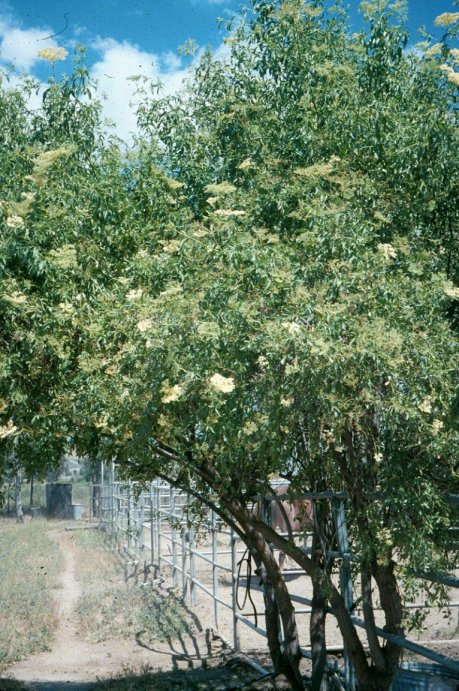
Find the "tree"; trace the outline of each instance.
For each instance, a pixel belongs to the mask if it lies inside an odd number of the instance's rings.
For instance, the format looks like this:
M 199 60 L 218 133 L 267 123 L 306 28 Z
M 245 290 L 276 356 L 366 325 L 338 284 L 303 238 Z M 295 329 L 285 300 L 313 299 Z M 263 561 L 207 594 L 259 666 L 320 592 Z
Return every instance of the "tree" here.
M 395 9 L 369 4 L 369 32 L 349 37 L 341 9 L 295 2 L 256 2 L 251 16 L 234 30 L 226 63 L 205 55 L 185 95 L 144 104 L 139 120 L 152 139 L 152 152 L 163 171 L 175 179 L 175 206 L 168 227 L 153 228 L 145 247 L 133 258 L 129 275 L 136 293 L 115 293 L 115 319 L 109 324 L 110 344 L 123 343 L 112 361 L 123 376 L 98 379 L 104 423 L 120 461 L 149 473 L 158 472 L 212 500 L 229 519 L 235 521 L 273 582 L 287 642 L 284 651 L 272 650 L 278 664 L 298 686 L 298 642 L 291 602 L 266 546 L 269 540 L 296 560 L 312 578 L 337 617 L 362 688 L 388 688 L 399 658 L 399 648 L 388 642 L 381 646 L 375 633 L 370 594 L 375 584 L 385 615 L 388 632 L 403 633 L 403 610 L 398 584 L 404 576 L 446 565 L 444 531 L 449 514 L 442 495 L 458 486 L 453 450 L 458 444 L 451 413 L 456 394 L 453 372 L 457 366 L 457 338 L 454 329 L 455 271 L 452 258 L 457 236 L 457 157 L 454 54 L 447 46 L 448 30 L 439 48 L 427 47 L 423 53 L 404 51 L 408 37 L 402 25 L 393 23 Z M 366 596 L 364 611 L 373 658 L 369 665 L 339 594 L 322 568 L 245 510 L 247 499 L 268 489 L 272 472 L 288 478 L 295 490 L 311 489 L 321 482 L 350 495 L 353 551 L 358 555 Z M 139 195 L 138 207 L 150 208 Z
M 452 565 L 445 536 L 450 517 L 444 494 L 457 488 L 457 392 L 453 374 L 457 368 L 457 156 L 455 51 L 447 47 L 457 16 L 444 17 L 445 34 L 440 45 L 406 51 L 407 34 L 392 5 L 367 3 L 368 31 L 350 36 L 340 4 L 259 1 L 232 31 L 224 62 L 205 54 L 183 94 L 167 99 L 144 100 L 138 115 L 143 130 L 133 152 L 123 153 L 114 140 L 103 143 L 97 136 L 97 107 L 75 97 L 71 80 L 52 85 L 43 117 L 56 125 L 27 170 L 38 196 L 29 218 L 29 236 L 17 229 L 4 236 L 46 259 L 45 280 L 38 280 L 31 263 L 22 272 L 8 263 L 9 297 L 23 309 L 33 298 L 40 318 L 21 322 L 25 341 L 37 344 L 33 359 L 7 344 L 3 351 L 14 365 L 14 394 L 35 370 L 37 398 L 3 412 L 5 437 L 27 440 L 27 430 L 44 430 L 53 450 L 70 441 L 82 452 L 116 460 L 130 477 L 162 476 L 215 507 L 248 544 L 262 576 L 268 603 L 268 640 L 276 670 L 286 673 L 293 688 L 301 688 L 299 639 L 290 595 L 269 545 L 282 549 L 313 579 L 316 607 L 312 635 L 319 643 L 314 660 L 314 689 L 322 684 L 325 609 L 328 604 L 337 620 L 362 689 L 388 689 L 399 659 L 399 649 L 391 643 L 380 644 L 375 629 L 371 594 L 376 588 L 390 633 L 404 633 L 403 596 L 416 573 Z M 293 493 L 323 487 L 348 493 L 350 541 L 362 575 L 363 608 L 371 654 L 368 662 L 346 604 L 331 578 L 325 550 L 315 560 L 247 510 L 249 500 L 268 491 L 272 473 L 290 480 Z M 277 612 L 282 617 L 284 644 L 279 645 Z M 46 344 L 53 357 L 37 359 Z M 36 168 L 51 160 L 43 177 Z M 320 524 L 316 537 L 327 538 Z

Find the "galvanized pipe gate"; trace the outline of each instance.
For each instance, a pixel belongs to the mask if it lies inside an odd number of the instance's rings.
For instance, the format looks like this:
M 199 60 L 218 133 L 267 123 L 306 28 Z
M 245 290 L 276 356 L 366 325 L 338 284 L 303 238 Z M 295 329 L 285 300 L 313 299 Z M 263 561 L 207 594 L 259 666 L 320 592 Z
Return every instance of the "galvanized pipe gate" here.
M 232 615 L 232 645 L 235 651 L 241 650 L 241 626 L 247 627 L 266 639 L 266 631 L 250 612 L 238 611 L 238 588 L 240 584 L 240 563 L 246 549 L 239 536 L 225 526 L 212 510 L 204 511 L 197 536 L 189 520 L 189 503 L 194 500 L 188 495 L 157 479 L 146 486 L 131 482 L 116 481 L 113 464 L 108 469 L 104 467 L 101 474 L 100 524 L 115 535 L 133 566 L 136 577 L 158 577 L 166 568 L 170 573 L 173 587 L 180 590 L 184 602 L 195 605 L 198 591 L 213 599 L 214 626 L 218 631 L 223 608 Z M 325 498 L 331 501 L 338 548 L 334 556 L 340 560 L 339 584 L 346 606 L 352 611 L 354 600 L 353 585 L 350 564 L 353 558 L 349 552 L 344 495 L 323 492 L 301 495 L 310 499 Z M 459 663 L 417 643 L 387 633 L 379 628 L 378 636 L 391 640 L 402 647 L 432 660 L 459 677 Z M 338 646 L 343 652 L 344 662 L 340 672 L 345 688 L 352 691 L 356 688 L 355 674 L 344 646 Z M 298 605 L 297 614 L 310 614 L 312 599 L 291 594 L 292 601 Z M 231 597 L 225 597 L 219 585 L 221 578 L 231 580 Z M 354 613 L 351 618 L 358 627 L 365 628 L 365 624 Z M 262 498 L 268 512 L 272 497 Z M 459 583 L 453 578 L 449 584 L 457 588 Z M 310 657 L 309 649 L 303 649 L 303 655 Z M 287 573 L 298 574 L 300 570 L 290 569 Z M 452 602 L 450 606 L 459 607 L 459 602 Z M 304 551 L 312 550 L 305 542 Z M 305 540 L 305 532 L 298 538 Z M 423 607 L 421 602 L 412 607 Z

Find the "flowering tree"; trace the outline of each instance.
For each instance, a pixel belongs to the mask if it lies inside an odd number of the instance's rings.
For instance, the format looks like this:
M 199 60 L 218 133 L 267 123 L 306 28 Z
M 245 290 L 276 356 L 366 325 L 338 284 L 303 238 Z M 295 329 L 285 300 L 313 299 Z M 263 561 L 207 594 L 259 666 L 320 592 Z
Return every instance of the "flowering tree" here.
M 146 479 L 158 474 L 211 504 L 245 540 L 257 562 L 266 588 L 268 641 L 276 670 L 286 672 L 293 688 L 301 688 L 299 639 L 289 592 L 268 544 L 272 543 L 296 561 L 313 580 L 315 597 L 311 627 L 315 690 L 322 685 L 327 605 L 336 617 L 362 689 L 389 689 L 400 651 L 391 643 L 380 644 L 375 628 L 371 593 L 376 589 L 389 632 L 402 634 L 405 623 L 400 583 L 406 590 L 416 572 L 450 567 L 444 533 L 450 518 L 443 494 L 457 488 L 457 310 L 459 267 L 457 260 L 457 52 L 447 46 L 459 18 L 452 12 L 437 19 L 445 31 L 441 43 L 406 51 L 407 35 L 396 9 L 382 2 L 365 3 L 369 30 L 350 36 L 340 4 L 261 1 L 229 35 L 227 57 L 219 62 L 204 54 L 184 93 L 169 99 L 145 99 L 138 113 L 142 130 L 133 153 L 121 153 L 115 141 L 102 142 L 98 134 L 98 105 L 89 106 L 74 89 L 86 86 L 81 72 L 60 84 L 52 83 L 39 119 L 26 119 L 20 99 L 15 137 L 26 137 L 12 167 L 11 188 L 2 204 L 5 257 L 18 245 L 29 263 L 5 263 L 4 312 L 9 334 L 20 325 L 20 340 L 5 339 L 1 350 L 10 368 L 1 381 L 9 405 L 2 410 L 3 439 L 21 445 L 43 437 L 54 450 L 70 438 L 79 450 L 116 458 L 127 474 Z M 362 580 L 363 608 L 371 654 L 369 662 L 344 602 L 331 577 L 324 547 L 327 536 L 318 524 L 319 549 L 312 558 L 246 509 L 249 499 L 268 490 L 272 474 L 290 480 L 293 492 L 315 489 L 345 490 L 349 498 L 350 539 Z M 30 377 L 36 384 L 33 396 L 22 393 Z M 282 618 L 284 645 L 279 645 L 278 612 Z

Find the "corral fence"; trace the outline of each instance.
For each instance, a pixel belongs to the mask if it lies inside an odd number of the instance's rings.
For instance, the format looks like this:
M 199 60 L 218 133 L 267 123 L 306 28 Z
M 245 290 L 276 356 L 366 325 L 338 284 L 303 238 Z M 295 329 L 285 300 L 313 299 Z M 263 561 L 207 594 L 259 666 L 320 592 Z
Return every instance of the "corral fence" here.
M 102 469 L 100 485 L 92 486 L 92 517 L 98 519 L 101 526 L 115 536 L 130 565 L 130 578 L 145 580 L 156 579 L 167 573 L 171 579 L 173 587 L 179 590 L 185 603 L 192 607 L 196 605 L 200 594 L 212 602 L 214 626 L 218 632 L 231 630 L 229 645 L 236 651 L 244 650 L 247 629 L 266 639 L 263 599 L 256 575 L 251 573 L 245 545 L 236 533 L 225 525 L 214 511 L 203 507 L 198 531 L 189 522 L 189 509 L 196 501 L 193 497 L 157 479 L 147 485 L 115 480 L 114 465 Z M 437 689 L 435 678 L 459 680 L 459 662 L 435 651 L 423 644 L 388 633 L 381 627 L 376 630 L 379 637 L 390 640 L 406 650 L 426 659 L 431 663 L 404 663 L 392 689 Z M 353 603 L 359 600 L 359 587 L 352 579 L 351 563 L 354 559 L 349 551 L 344 494 L 321 492 L 301 495 L 305 499 L 327 499 L 332 503 L 338 548 L 332 555 L 338 565 L 336 579 L 356 626 L 365 629 L 365 623 L 356 615 L 360 612 Z M 285 568 L 285 576 L 299 623 L 311 613 L 312 593 L 305 584 L 309 582 L 301 569 Z M 342 640 L 336 640 L 336 644 L 327 647 L 328 653 L 343 653 L 328 668 L 338 687 L 352 691 L 356 688 L 355 676 Z M 424 573 L 422 578 L 443 582 L 451 588 L 459 588 L 459 578 Z M 304 552 L 311 552 L 312 534 L 303 531 L 295 538 L 302 541 Z M 427 607 L 426 603 L 411 603 L 408 608 L 419 609 Z M 448 607 L 459 608 L 459 602 L 453 598 Z M 459 495 L 448 499 L 459 507 Z M 304 657 L 311 657 L 310 649 L 303 648 Z M 264 499 L 267 508 L 271 504 L 272 496 Z M 442 688 L 456 688 L 456 681 Z

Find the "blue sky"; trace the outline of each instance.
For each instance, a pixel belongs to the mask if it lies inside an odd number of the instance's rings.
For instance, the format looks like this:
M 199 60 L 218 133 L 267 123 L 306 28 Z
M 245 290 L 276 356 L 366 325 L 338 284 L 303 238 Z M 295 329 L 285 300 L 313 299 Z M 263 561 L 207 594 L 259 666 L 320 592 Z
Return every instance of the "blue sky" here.
M 167 93 L 179 88 L 186 66 L 176 49 L 190 37 L 202 48 L 211 44 L 219 55 L 223 50 L 224 30 L 217 27 L 217 17 L 228 18 L 237 13 L 242 3 L 238 0 L 91 0 L 0 0 L 0 66 L 15 62 L 18 71 L 30 73 L 45 82 L 50 72 L 49 65 L 36 57 L 37 50 L 50 46 L 63 46 L 71 53 L 75 40 L 88 47 L 88 61 L 92 73 L 108 97 L 105 107 L 106 115 L 117 123 L 118 132 L 124 137 L 136 125 L 128 104 L 135 87 L 128 77 L 137 74 L 161 80 Z M 418 40 L 415 31 L 421 24 L 434 31 L 433 20 L 440 13 L 457 10 L 452 0 L 410 0 L 409 5 L 409 21 L 413 44 Z M 357 10 L 360 2 L 353 0 L 348 4 L 355 29 L 361 23 Z M 69 60 L 58 66 L 69 71 L 71 65 Z

